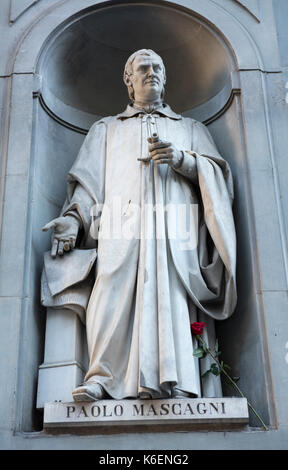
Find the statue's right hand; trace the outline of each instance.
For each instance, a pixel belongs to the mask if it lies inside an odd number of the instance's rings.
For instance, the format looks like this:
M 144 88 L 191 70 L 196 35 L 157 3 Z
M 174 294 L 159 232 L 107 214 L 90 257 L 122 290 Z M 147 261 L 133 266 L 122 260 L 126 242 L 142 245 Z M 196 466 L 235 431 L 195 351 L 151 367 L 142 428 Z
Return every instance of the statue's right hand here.
M 47 231 L 53 228 L 54 232 L 52 242 L 51 256 L 54 258 L 58 255 L 61 256 L 66 252 L 74 249 L 79 229 L 79 221 L 73 216 L 68 215 L 59 217 L 46 224 L 42 229 L 43 231 Z

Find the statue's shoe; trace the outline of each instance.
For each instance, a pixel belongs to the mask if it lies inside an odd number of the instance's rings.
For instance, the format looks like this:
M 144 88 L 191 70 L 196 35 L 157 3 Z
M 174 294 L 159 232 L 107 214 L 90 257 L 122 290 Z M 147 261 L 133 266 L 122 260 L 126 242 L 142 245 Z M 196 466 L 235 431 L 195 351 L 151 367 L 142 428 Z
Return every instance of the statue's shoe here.
M 89 402 L 103 399 L 106 395 L 105 391 L 101 385 L 97 383 L 91 383 L 87 382 L 77 387 L 72 393 L 72 394 L 74 401 L 81 402 L 86 401 L 84 402 Z
M 180 399 L 189 398 L 190 396 L 190 394 L 181 390 L 174 388 L 172 391 L 172 398 Z
M 139 397 L 139 399 L 144 400 L 152 400 L 153 398 L 152 394 L 151 394 L 148 392 L 140 392 Z

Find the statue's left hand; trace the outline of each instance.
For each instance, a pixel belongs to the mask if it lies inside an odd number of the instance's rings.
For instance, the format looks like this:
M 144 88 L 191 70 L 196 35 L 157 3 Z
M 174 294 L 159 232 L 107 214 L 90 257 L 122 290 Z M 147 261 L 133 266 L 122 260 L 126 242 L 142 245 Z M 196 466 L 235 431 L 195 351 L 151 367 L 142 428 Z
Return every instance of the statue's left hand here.
M 153 138 L 147 141 L 151 143 L 149 149 L 150 156 L 154 161 L 155 163 L 160 164 L 166 163 L 167 164 L 174 168 L 179 168 L 183 160 L 183 153 L 176 148 L 173 144 L 169 142 L 161 141 L 153 142 Z

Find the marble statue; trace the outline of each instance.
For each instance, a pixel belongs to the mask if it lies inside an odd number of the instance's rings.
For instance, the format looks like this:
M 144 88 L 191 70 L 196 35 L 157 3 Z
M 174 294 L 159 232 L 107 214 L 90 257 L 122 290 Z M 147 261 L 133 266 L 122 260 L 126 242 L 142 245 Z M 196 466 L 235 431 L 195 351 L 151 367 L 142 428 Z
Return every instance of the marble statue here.
M 42 230 L 54 229 L 51 253 L 46 253 L 42 282 L 42 303 L 47 306 L 72 308 L 86 321 L 87 338 L 90 363 L 84 382 L 73 391 L 74 401 L 92 401 L 109 397 L 117 399 L 133 397 L 143 398 L 192 397 L 202 396 L 199 375 L 193 355 L 193 343 L 189 321 L 197 319 L 197 313 L 218 320 L 225 320 L 234 312 L 236 301 L 235 268 L 236 260 L 236 238 L 232 211 L 233 185 L 231 173 L 227 163 L 220 155 L 206 127 L 198 121 L 177 114 L 164 102 L 165 68 L 162 60 L 153 50 L 140 50 L 130 56 L 125 66 L 124 81 L 128 88 L 130 103 L 119 115 L 102 118 L 92 126 L 68 175 L 67 198 L 60 216 L 47 224 Z M 179 229 L 184 218 L 186 230 Z

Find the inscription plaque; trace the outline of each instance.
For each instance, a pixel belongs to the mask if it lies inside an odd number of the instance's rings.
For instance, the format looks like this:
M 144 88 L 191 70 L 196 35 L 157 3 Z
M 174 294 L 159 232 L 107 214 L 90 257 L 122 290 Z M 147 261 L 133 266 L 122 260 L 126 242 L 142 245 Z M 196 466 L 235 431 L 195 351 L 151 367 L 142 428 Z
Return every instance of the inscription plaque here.
M 174 399 L 142 400 L 133 399 L 119 400 L 101 400 L 93 402 L 86 402 L 78 403 L 74 402 L 68 403 L 57 402 L 45 404 L 44 413 L 44 427 L 67 427 L 107 425 L 115 424 L 120 425 L 148 423 L 154 424 L 163 423 L 185 423 L 189 422 L 194 423 L 248 423 L 248 407 L 246 398 L 225 397 L 220 398 Z

